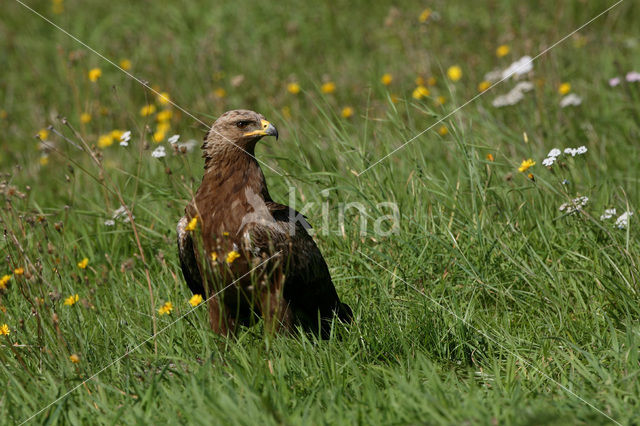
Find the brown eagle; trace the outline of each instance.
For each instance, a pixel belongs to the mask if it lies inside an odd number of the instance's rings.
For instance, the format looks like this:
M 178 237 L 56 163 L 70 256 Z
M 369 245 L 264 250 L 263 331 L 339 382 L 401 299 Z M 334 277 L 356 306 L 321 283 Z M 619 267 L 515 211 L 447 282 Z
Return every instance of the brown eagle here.
M 186 282 L 193 293 L 205 296 L 208 300 L 209 315 L 212 329 L 222 335 L 233 334 L 239 325 L 252 325 L 260 317 L 264 318 L 265 328 L 268 332 L 292 330 L 297 325 L 310 332 L 318 332 L 325 338 L 329 335 L 332 318 L 336 317 L 345 322 L 351 322 L 352 312 L 348 305 L 340 302 L 324 258 L 307 230 L 312 228 L 303 216 L 290 207 L 274 202 L 269 194 L 263 173 L 254 155 L 255 145 L 263 136 L 278 136 L 277 129 L 260 114 L 247 110 L 233 110 L 225 113 L 218 118 L 206 136 L 202 147 L 205 164 L 202 182 L 177 226 L 178 247 L 181 266 Z

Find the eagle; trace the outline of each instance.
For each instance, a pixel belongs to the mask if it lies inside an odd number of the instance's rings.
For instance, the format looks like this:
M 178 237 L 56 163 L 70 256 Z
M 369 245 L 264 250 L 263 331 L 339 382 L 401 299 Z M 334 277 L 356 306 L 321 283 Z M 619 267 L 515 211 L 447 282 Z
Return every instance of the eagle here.
M 327 263 L 308 230 L 312 228 L 304 216 L 288 206 L 274 202 L 269 193 L 264 175 L 254 154 L 256 145 L 264 136 L 273 136 L 278 139 L 277 129 L 260 114 L 249 110 L 232 110 L 221 115 L 214 123 L 205 137 L 203 145 L 204 171 L 202 181 L 177 225 L 178 252 L 183 275 L 192 293 L 205 296 L 208 304 L 210 327 L 218 334 L 227 336 L 235 334 L 240 325 L 251 326 L 261 317 L 267 332 L 291 332 L 298 326 L 311 333 L 318 333 L 323 338 L 329 337 L 332 321 L 336 318 L 345 323 L 352 322 L 352 309 L 346 304 L 341 302 L 331 278 Z

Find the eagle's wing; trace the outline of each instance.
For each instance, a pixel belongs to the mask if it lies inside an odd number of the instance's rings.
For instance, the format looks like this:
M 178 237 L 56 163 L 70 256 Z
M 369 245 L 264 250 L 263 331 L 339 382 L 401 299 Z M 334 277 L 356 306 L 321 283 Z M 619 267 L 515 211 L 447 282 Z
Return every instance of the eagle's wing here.
M 308 231 L 311 227 L 304 216 L 291 208 L 268 200 L 266 204 L 275 222 L 255 225 L 251 231 L 251 243 L 255 248 L 265 251 L 272 247 L 282 252 L 285 265 L 285 277 L 284 296 L 290 303 L 295 316 L 304 327 L 318 329 L 318 314 L 322 320 L 322 334 L 328 333 L 328 325 L 335 314 L 345 322 L 351 321 L 351 309 L 345 304 L 341 303 L 332 281 L 328 267 L 318 247 Z
M 205 297 L 205 291 L 197 260 L 192 237 L 190 232 L 186 231 L 185 228 L 189 222 L 187 217 L 183 216 L 178 223 L 177 228 L 178 249 L 181 267 L 183 274 L 188 285 L 193 294 L 199 294 Z

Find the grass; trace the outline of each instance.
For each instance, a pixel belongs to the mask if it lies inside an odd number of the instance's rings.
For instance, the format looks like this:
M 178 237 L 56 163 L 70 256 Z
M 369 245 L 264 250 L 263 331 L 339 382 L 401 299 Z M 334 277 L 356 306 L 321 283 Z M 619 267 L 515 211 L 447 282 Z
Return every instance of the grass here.
M 4 204 L 0 212 L 3 230 L 1 276 L 23 266 L 24 275 L 13 275 L 0 296 L 0 323 L 11 328 L 0 349 L 0 419 L 6 423 L 195 423 L 280 424 L 367 423 L 638 424 L 640 326 L 638 212 L 639 191 L 638 156 L 640 86 L 632 82 L 610 87 L 607 80 L 639 68 L 638 6 L 627 0 L 534 62 L 534 72 L 526 78 L 536 86 L 516 105 L 495 109 L 490 102 L 516 84 L 510 80 L 498 86 L 358 177 L 360 172 L 476 95 L 485 73 L 541 51 L 610 6 L 613 2 L 400 2 L 339 1 L 310 4 L 237 1 L 228 4 L 66 1 L 58 14 L 53 3 L 37 0 L 28 4 L 116 63 L 129 58 L 132 72 L 207 124 L 229 108 L 251 108 L 277 125 L 282 139 L 259 144 L 258 153 L 274 199 L 287 203 L 291 187 L 297 204 L 314 203 L 305 213 L 318 230 L 324 219 L 322 205 L 328 203 L 330 232 L 315 235 L 342 298 L 354 308 L 355 322 L 349 329 L 336 328 L 341 337 L 319 342 L 305 335 L 265 337 L 259 324 L 226 341 L 209 331 L 205 309 L 190 311 L 189 293 L 179 270 L 174 227 L 200 178 L 202 163 L 197 148 L 207 128 L 175 107 L 163 142 L 169 155 L 152 159 L 155 118 L 138 114 L 146 103 L 160 106 L 154 94 L 14 1 L 5 2 L 1 18 L 0 149 Z M 390 212 L 380 202 L 395 202 L 400 210 L 399 231 L 386 237 L 373 234 L 373 220 Z M 586 155 L 563 158 L 549 170 L 540 164 L 551 147 L 588 146 Z M 99 162 L 52 131 L 47 138 L 56 149 L 39 151 L 33 135 L 50 125 L 75 144 L 91 146 Z M 97 147 L 98 138 L 116 129 L 133 131 L 130 146 Z M 344 228 L 337 227 L 342 203 L 362 202 L 370 218 L 366 234 L 360 234 L 361 213 L 347 209 Z M 557 87 L 567 81 L 584 102 L 577 107 L 560 108 Z M 611 207 L 635 212 L 624 230 L 599 216 Z M 165 138 L 175 133 L 198 142 L 193 152 L 174 154 Z M 411 97 L 416 77 L 437 79 L 429 97 L 418 100 Z M 103 224 L 123 202 L 133 211 L 135 227 L 119 218 L 112 228 Z M 565 215 L 558 206 L 578 196 L 589 196 L 589 203 L 577 214 Z M 446 78 L 447 68 L 460 65 L 463 77 L 455 83 Z M 176 307 L 170 315 L 158 316 L 157 309 L 167 300 Z M 319 87 L 326 81 L 336 82 L 336 93 L 322 94 Z M 525 173 L 516 170 L 526 157 L 538 163 Z M 494 54 L 499 44 L 508 44 L 512 52 L 500 59 Z M 87 72 L 97 66 L 103 71 L 97 82 L 88 81 Z M 434 12 L 424 24 L 418 17 L 428 5 Z M 78 293 L 79 303 L 66 307 L 63 299 Z M 292 81 L 303 89 L 297 96 L 286 91 Z M 393 75 L 391 86 L 379 82 L 385 72 Z M 347 105 L 356 111 L 349 119 L 340 115 Z M 86 270 L 76 266 L 85 256 L 90 260 Z M 80 123 L 81 113 L 91 114 L 91 122 Z

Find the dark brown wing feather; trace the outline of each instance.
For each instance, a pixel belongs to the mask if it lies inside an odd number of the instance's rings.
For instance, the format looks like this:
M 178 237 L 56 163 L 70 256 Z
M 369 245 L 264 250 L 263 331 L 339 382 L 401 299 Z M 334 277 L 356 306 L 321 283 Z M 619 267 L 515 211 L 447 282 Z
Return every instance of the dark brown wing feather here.
M 178 249 L 181 268 L 186 281 L 193 294 L 199 294 L 205 297 L 205 291 L 198 265 L 192 237 L 190 233 L 184 229 L 188 222 L 186 215 L 178 222 L 177 229 Z
M 317 331 L 320 325 L 323 336 L 327 334 L 331 319 L 336 315 L 344 322 L 350 322 L 352 314 L 348 305 L 341 303 L 332 281 L 327 264 L 315 242 L 308 232 L 311 227 L 304 216 L 291 208 L 268 200 L 266 204 L 275 222 L 267 226 L 255 226 L 251 231 L 253 246 L 262 250 L 268 250 L 270 244 L 274 245 L 276 249 L 282 251 L 284 256 L 286 278 L 284 288 L 284 297 L 288 300 L 296 318 L 303 327 Z

